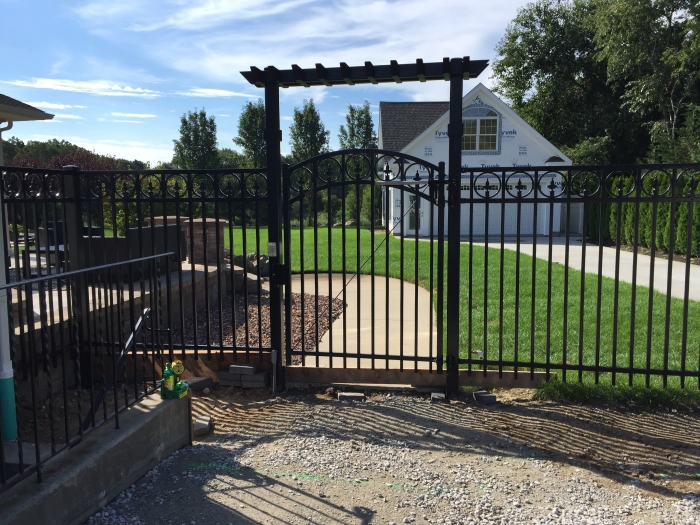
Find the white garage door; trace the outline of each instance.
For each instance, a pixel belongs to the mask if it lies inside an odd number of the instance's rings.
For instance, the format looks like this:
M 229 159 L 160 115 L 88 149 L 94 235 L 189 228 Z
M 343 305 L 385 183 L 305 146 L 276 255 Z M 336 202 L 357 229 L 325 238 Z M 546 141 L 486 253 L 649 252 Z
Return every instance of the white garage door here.
M 521 235 L 532 235 L 534 230 L 533 218 L 534 214 L 534 204 L 521 204 L 518 215 L 518 205 L 514 203 L 506 203 L 504 215 L 504 234 L 509 236 L 517 234 L 517 226 L 519 221 Z M 486 205 L 475 203 L 473 207 L 473 214 L 470 218 L 469 204 L 463 204 L 461 212 L 461 232 L 463 236 L 469 235 L 470 219 L 473 220 L 473 235 L 482 236 L 486 235 Z M 488 206 L 488 237 L 499 237 L 501 233 L 501 197 L 500 192 Z M 469 198 L 470 192 L 469 183 L 462 183 L 462 198 Z M 506 191 L 506 201 L 513 199 Z M 523 190 L 523 195 L 528 193 L 529 187 Z

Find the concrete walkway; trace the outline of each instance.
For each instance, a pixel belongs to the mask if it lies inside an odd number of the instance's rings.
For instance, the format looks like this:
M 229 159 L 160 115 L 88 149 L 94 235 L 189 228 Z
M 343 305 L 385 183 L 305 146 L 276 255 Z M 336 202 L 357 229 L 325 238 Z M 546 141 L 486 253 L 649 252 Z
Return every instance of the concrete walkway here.
M 378 358 L 360 358 L 360 368 L 371 368 L 373 360 L 375 368 L 385 368 L 387 361 L 390 369 L 400 368 L 400 361 L 381 359 L 383 355 L 402 355 L 409 358 L 420 356 L 435 356 L 437 349 L 436 321 L 431 302 L 431 294 L 424 288 L 408 282 L 403 283 L 403 302 L 401 302 L 401 290 L 402 282 L 398 279 L 375 276 L 373 291 L 371 275 L 358 275 L 352 279 L 338 298 L 345 301 L 346 307 L 343 314 L 332 324 L 331 328 L 322 338 L 319 345 L 319 351 L 338 353 L 339 357 L 319 357 L 319 366 L 325 368 L 336 367 L 356 368 L 358 349 L 364 354 L 372 353 L 372 345 Z M 317 290 L 314 275 L 303 275 L 304 293 L 329 296 L 329 287 L 334 299 L 343 289 L 343 274 L 319 274 Z M 292 279 L 292 293 L 301 293 L 302 276 L 296 274 Z M 418 369 L 429 369 L 429 362 L 418 362 Z M 306 360 L 307 366 L 315 366 L 317 360 L 313 357 Z M 414 369 L 414 362 L 404 362 L 404 368 Z M 389 309 L 387 313 L 387 286 L 389 294 Z M 374 320 L 374 338 L 372 334 L 372 320 Z M 342 357 L 345 342 L 346 357 Z M 347 274 L 348 281 L 353 274 Z M 431 314 L 433 322 L 431 327 Z
M 631 283 L 636 272 L 638 286 L 650 287 L 650 279 L 652 258 L 647 255 L 638 255 L 635 269 L 633 253 L 620 250 L 619 267 L 616 262 L 616 248 L 602 247 L 602 275 L 614 279 L 616 275 L 616 267 L 619 268 L 619 280 Z M 671 296 L 684 300 L 686 283 L 685 274 L 687 264 L 673 260 L 671 273 L 672 279 Z M 654 271 L 653 288 L 666 295 L 668 288 L 669 260 L 657 257 L 654 262 Z M 583 245 L 581 236 L 571 234 L 569 241 L 569 267 L 581 271 L 583 264 Z M 585 272 L 598 275 L 599 266 L 600 246 L 586 243 Z M 690 264 L 689 299 L 700 301 L 700 265 Z M 566 237 L 553 237 L 552 261 L 565 265 L 566 249 Z M 535 237 L 536 245 L 535 255 L 538 259 L 549 260 L 549 237 Z M 520 252 L 532 256 L 534 247 L 533 237 L 522 237 L 520 245 Z M 515 238 L 507 237 L 504 243 L 504 249 L 516 251 L 517 245 Z M 489 247 L 500 249 L 501 244 L 500 239 L 488 242 Z M 473 244 L 483 246 L 485 242 L 483 238 Z

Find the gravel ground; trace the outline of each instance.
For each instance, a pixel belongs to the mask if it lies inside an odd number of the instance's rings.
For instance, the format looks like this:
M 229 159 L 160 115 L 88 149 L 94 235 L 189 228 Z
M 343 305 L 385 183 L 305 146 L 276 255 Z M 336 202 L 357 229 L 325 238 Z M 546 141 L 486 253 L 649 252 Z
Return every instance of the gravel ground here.
M 500 391 L 498 405 L 482 406 L 464 397 L 442 405 L 430 404 L 426 394 L 374 393 L 363 403 L 335 402 L 333 393 L 287 393 L 273 399 L 261 392 L 221 389 L 194 399 L 194 414 L 210 413 L 216 421 L 216 432 L 169 457 L 88 521 L 88 525 L 111 524 L 346 524 L 436 523 L 441 524 L 700 524 L 700 419 L 693 413 L 636 414 L 618 409 L 530 401 L 527 391 Z

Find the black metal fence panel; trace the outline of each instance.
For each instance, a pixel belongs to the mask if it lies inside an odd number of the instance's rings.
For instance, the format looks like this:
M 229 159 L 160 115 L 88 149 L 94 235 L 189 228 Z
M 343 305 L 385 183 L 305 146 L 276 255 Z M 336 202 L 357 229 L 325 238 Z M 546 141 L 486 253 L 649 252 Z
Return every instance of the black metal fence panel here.
M 269 272 L 266 228 L 269 202 L 265 169 L 109 171 L 83 171 L 69 167 L 61 171 L 14 168 L 3 168 L 3 197 L 10 237 L 7 249 L 11 260 L 9 277 L 12 281 L 169 252 L 173 253 L 163 264 L 162 282 L 164 314 L 171 330 L 165 343 L 169 356 L 232 355 L 234 359 L 248 359 L 251 352 L 269 351 Z M 144 286 L 150 276 L 136 272 L 123 276 L 130 286 Z M 138 312 L 130 310 L 123 314 L 133 323 Z
M 445 236 L 445 164 L 435 165 L 404 154 L 378 150 L 348 150 L 326 154 L 283 168 L 285 255 L 288 286 L 286 296 L 286 364 L 334 368 L 423 369 L 443 373 L 444 288 Z M 394 217 L 389 188 L 401 195 L 398 216 Z M 420 238 L 420 220 L 430 225 L 430 234 Z M 410 233 L 401 224 L 405 222 L 411 224 Z
M 90 306 L 113 296 L 86 283 L 59 292 L 61 276 L 68 271 L 163 254 L 159 271 L 127 265 L 112 271 L 114 282 L 123 282 L 127 297 L 136 297 L 157 282 L 163 330 L 152 352 L 162 348 L 168 360 L 181 356 L 245 359 L 271 351 L 269 293 L 272 286 L 285 286 L 285 327 L 284 364 L 323 367 L 445 371 L 447 330 L 460 334 L 459 365 L 469 374 L 542 372 L 565 380 L 685 387 L 700 385 L 700 214 L 698 210 L 700 165 L 563 166 L 463 169 L 459 195 L 450 195 L 444 168 L 401 153 L 375 150 L 349 150 L 322 155 L 282 170 L 282 196 L 268 195 L 265 169 L 92 172 L 2 168 L 2 201 L 7 227 L 7 278 L 17 291 L 29 280 L 46 278 L 46 306 L 40 296 L 15 293 L 8 302 L 9 317 L 28 334 L 15 349 L 16 376 L 27 391 L 45 361 L 55 371 L 71 360 L 76 337 L 125 344 L 121 328 L 135 327 L 143 311 L 135 299 L 115 303 L 114 323 L 93 316 Z M 269 265 L 267 231 L 270 206 L 283 211 L 283 264 Z M 447 258 L 449 206 L 460 206 L 459 257 Z M 76 336 L 70 323 L 75 315 L 94 320 Z M 459 297 L 459 310 L 450 316 L 445 299 L 451 293 Z M 449 267 L 460 264 L 459 278 L 448 281 Z M 93 371 L 83 357 L 76 366 Z
M 11 364 L 14 371 L 11 396 L 15 399 L 13 409 L 4 415 L 0 431 L 0 492 L 34 473 L 41 482 L 44 464 L 58 454 L 79 444 L 84 434 L 110 421 L 119 429 L 119 414 L 145 396 L 154 392 L 158 385 L 167 355 L 168 335 L 161 298 L 161 271 L 170 252 L 123 262 L 23 279 L 0 286 L 7 295 L 9 334 L 2 334 L 4 344 L 9 343 Z M 127 281 L 133 274 L 149 275 L 144 287 Z
M 567 380 L 683 387 L 700 384 L 700 288 L 699 259 L 700 223 L 697 206 L 700 165 L 631 165 L 627 166 L 557 166 L 517 168 L 462 169 L 462 260 L 467 276 L 461 281 L 463 309 L 460 313 L 460 328 L 463 334 L 460 364 L 473 372 L 515 370 L 515 374 L 541 372 Z

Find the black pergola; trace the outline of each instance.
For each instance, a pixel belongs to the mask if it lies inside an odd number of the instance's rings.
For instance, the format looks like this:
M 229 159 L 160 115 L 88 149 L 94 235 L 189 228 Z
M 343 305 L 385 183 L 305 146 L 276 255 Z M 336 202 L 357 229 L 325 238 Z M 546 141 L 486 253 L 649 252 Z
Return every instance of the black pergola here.
M 389 65 L 374 65 L 368 61 L 362 66 L 349 66 L 342 61 L 339 67 L 333 67 L 327 68 L 318 62 L 313 69 L 303 69 L 294 63 L 291 70 L 279 70 L 271 65 L 263 71 L 256 67 L 251 67 L 250 71 L 240 72 L 248 82 L 258 87 L 264 87 L 269 81 L 276 82 L 282 88 L 297 86 L 308 87 L 315 86 L 352 85 L 359 84 L 398 83 L 416 81 L 424 82 L 430 80 L 450 80 L 451 72 L 451 60 L 445 57 L 442 62 L 424 63 L 422 59 L 417 59 L 416 64 L 399 64 L 393 59 Z M 488 64 L 488 60 L 481 60 L 471 61 L 469 57 L 462 58 L 461 70 L 464 80 L 475 78 L 484 71 Z
M 279 88 L 390 83 L 441 80 L 450 82 L 450 95 L 448 135 L 449 143 L 448 259 L 454 261 L 448 267 L 448 282 L 459 282 L 460 230 L 461 138 L 462 134 L 461 112 L 464 80 L 478 77 L 488 66 L 488 60 L 471 60 L 467 57 L 425 63 L 421 58 L 410 64 L 401 64 L 393 60 L 387 65 L 377 65 L 367 62 L 362 66 L 349 66 L 342 61 L 339 67 L 326 67 L 319 63 L 313 68 L 305 69 L 293 64 L 291 69 L 282 70 L 270 65 L 262 70 L 256 67 L 241 73 L 248 82 L 265 90 L 267 165 L 267 192 L 281 197 L 281 140 L 279 96 Z M 280 263 L 282 231 L 281 226 L 281 210 L 271 205 L 269 211 L 268 250 L 272 272 L 272 280 L 270 290 L 270 318 L 281 322 L 271 322 L 271 347 L 279 349 L 284 348 L 282 318 L 283 300 L 276 272 L 283 274 L 285 269 Z M 459 347 L 459 289 L 447 290 L 447 391 L 454 392 L 458 391 Z M 275 365 L 279 374 L 283 377 L 282 359 L 278 358 Z

